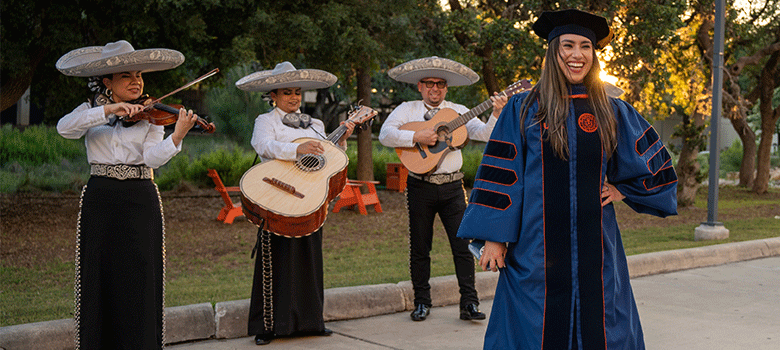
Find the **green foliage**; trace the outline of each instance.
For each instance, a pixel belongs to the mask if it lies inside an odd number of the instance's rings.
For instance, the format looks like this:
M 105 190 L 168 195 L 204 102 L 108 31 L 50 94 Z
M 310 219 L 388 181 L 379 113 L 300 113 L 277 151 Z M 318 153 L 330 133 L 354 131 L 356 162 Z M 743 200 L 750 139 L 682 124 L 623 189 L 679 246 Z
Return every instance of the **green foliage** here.
M 2 142 L 2 165 L 0 169 L 0 193 L 49 191 L 60 192 L 79 192 L 89 178 L 89 166 L 83 141 L 65 139 L 57 133 L 54 127 L 32 126 L 21 132 L 9 126 L 4 126 L 0 138 Z M 252 164 L 255 154 L 252 150 L 240 146 L 234 142 L 214 135 L 199 135 L 192 133 L 189 137 L 185 138 L 181 152 L 167 163 L 155 171 L 155 181 L 161 190 L 170 190 L 185 182 L 203 188 L 213 187 L 213 182 L 207 175 L 207 169 L 216 168 L 225 184 L 236 184 L 242 175 Z
M 682 142 L 688 145 L 692 148 L 695 148 L 699 150 L 705 150 L 707 147 L 707 136 L 704 131 L 706 130 L 707 126 L 706 124 L 702 125 L 697 125 L 688 118 L 684 118 L 683 122 L 675 126 L 672 136 L 674 138 L 680 138 Z
M 225 135 L 245 147 L 249 147 L 254 125 L 254 121 L 257 116 L 270 110 L 270 105 L 262 99 L 262 94 L 258 92 L 249 92 L 237 89 L 234 83 L 243 77 L 256 71 L 254 65 L 245 64 L 228 69 L 219 85 L 210 89 L 207 94 L 207 103 L 218 133 Z
M 0 153 L 0 163 L 6 164 L 10 162 L 16 162 L 31 165 L 40 165 L 55 162 L 59 162 L 62 158 L 69 159 L 75 158 L 84 152 L 85 148 L 83 141 L 65 139 L 57 133 L 56 128 L 44 126 L 36 125 L 28 127 L 21 131 L 9 125 L 4 125 L 0 134 L 0 149 L 2 149 L 2 153 Z
M 161 191 L 172 190 L 183 182 L 202 188 L 213 187 L 213 181 L 208 175 L 208 169 L 216 169 L 225 185 L 230 186 L 238 183 L 243 173 L 251 167 L 255 156 L 253 152 L 232 143 L 210 146 L 208 151 L 196 151 L 197 146 L 189 148 L 187 152 L 183 151 L 164 166 L 159 169 L 155 176 L 155 181 Z
M 454 38 L 461 48 L 452 51 L 452 58 L 470 67 L 483 75 L 482 80 L 478 85 L 484 98 L 487 98 L 486 82 L 490 77 L 483 76 L 489 71 L 493 71 L 500 90 L 514 82 L 521 79 L 538 77 L 541 60 L 545 51 L 544 41 L 536 36 L 532 31 L 524 29 L 530 27 L 530 18 L 535 18 L 540 12 L 539 4 L 532 1 L 524 2 L 511 2 L 507 4 L 487 1 L 477 4 L 458 7 L 446 13 L 446 20 L 442 29 L 447 37 Z M 576 7 L 576 4 L 566 4 L 570 7 Z
M 207 169 L 216 169 L 225 185 L 237 185 L 242 175 L 254 164 L 256 155 L 251 148 L 244 147 L 232 140 L 218 135 L 202 135 L 192 134 L 184 140 L 181 152 L 160 168 L 155 170 L 155 181 L 161 191 L 172 190 L 185 183 L 200 188 L 211 188 L 214 182 L 207 175 Z M 79 142 L 76 151 L 68 151 L 58 156 L 53 155 L 51 160 L 38 164 L 21 163 L 17 160 L 32 158 L 38 148 L 32 146 L 20 148 L 20 155 L 3 164 L 0 168 L 0 193 L 7 193 L 37 191 L 79 191 L 89 178 L 89 169 L 83 144 Z M 468 187 L 472 187 L 477 168 L 481 162 L 484 142 L 471 142 L 462 149 L 463 160 L 464 184 Z M 372 156 L 374 179 L 384 185 L 386 181 L 386 163 L 401 163 L 394 149 L 382 146 L 379 142 L 375 142 Z M 356 179 L 357 157 L 356 141 L 350 140 L 346 153 L 350 159 L 348 167 L 348 178 Z M 58 142 L 65 140 L 50 128 L 41 127 L 33 135 L 47 134 L 46 142 Z M 8 133 L 7 141 L 16 144 L 20 143 L 21 133 Z M 23 152 L 28 148 L 34 151 L 31 156 Z M 60 150 L 64 150 L 68 147 L 55 147 Z M 41 138 L 31 138 L 36 142 Z
M 0 171 L 0 193 L 29 192 L 38 192 L 45 191 L 78 193 L 86 183 L 89 177 L 89 168 L 85 157 L 79 157 L 81 160 L 72 163 L 64 159 L 61 163 L 34 165 L 21 165 L 15 162 L 4 165 Z
M 736 139 L 729 148 L 723 150 L 720 154 L 720 177 L 725 177 L 726 174 L 730 172 L 738 172 L 740 169 L 743 157 L 743 146 L 740 140 Z
M 462 150 L 463 164 L 461 170 L 464 174 L 464 186 L 469 187 L 473 187 L 473 185 L 477 170 L 481 162 L 484 151 L 485 143 L 472 141 Z
M 59 135 L 54 127 L 40 126 L 30 126 L 21 131 L 5 124 L 0 135 L 0 164 L 0 193 L 5 193 L 39 191 L 78 191 L 85 184 L 88 177 L 88 167 L 83 140 L 74 140 L 66 139 Z

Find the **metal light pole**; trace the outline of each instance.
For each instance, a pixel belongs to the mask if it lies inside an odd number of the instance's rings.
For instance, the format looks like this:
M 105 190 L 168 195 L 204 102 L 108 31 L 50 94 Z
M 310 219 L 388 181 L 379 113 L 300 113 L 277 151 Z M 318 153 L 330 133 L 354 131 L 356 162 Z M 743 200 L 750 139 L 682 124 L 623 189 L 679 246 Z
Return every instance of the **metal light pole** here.
M 724 59 L 723 60 L 724 42 L 725 0 L 715 0 L 715 18 L 714 39 L 712 93 L 712 110 L 710 126 L 711 132 L 709 154 L 709 180 L 708 203 L 708 219 L 695 229 L 695 240 L 725 239 L 729 237 L 729 230 L 724 227 L 722 223 L 717 222 L 718 187 L 719 181 L 719 154 L 718 129 L 722 108 L 722 87 Z

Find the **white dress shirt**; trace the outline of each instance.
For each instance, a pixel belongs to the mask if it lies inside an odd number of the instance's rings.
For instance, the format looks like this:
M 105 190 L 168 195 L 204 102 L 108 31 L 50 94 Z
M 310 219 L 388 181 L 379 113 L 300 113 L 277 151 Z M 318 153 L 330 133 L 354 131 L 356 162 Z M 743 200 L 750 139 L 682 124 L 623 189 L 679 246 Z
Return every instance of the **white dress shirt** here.
M 147 120 L 143 120 L 130 127 L 123 127 L 119 121 L 113 126 L 107 125 L 111 116 L 105 114 L 103 106 L 92 107 L 89 103 L 85 102 L 60 119 L 57 125 L 59 134 L 68 139 L 78 139 L 85 136 L 87 157 L 90 164 L 102 164 L 115 165 L 119 164 L 138 165 L 145 165 L 156 169 L 168 162 L 171 158 L 181 151 L 181 143 L 176 147 L 170 136 L 164 139 L 164 126 L 150 124 Z
M 381 129 L 379 137 L 379 141 L 385 146 L 394 148 L 399 147 L 404 147 L 408 148 L 414 146 L 413 137 L 415 131 L 407 130 L 399 130 L 399 127 L 409 122 L 420 122 L 425 121 L 424 116 L 427 111 L 433 107 L 427 106 L 422 100 L 412 101 L 402 103 L 394 109 L 383 123 Z M 465 125 L 470 139 L 481 141 L 488 141 L 497 120 L 497 119 L 491 115 L 487 123 L 482 122 L 479 118 L 475 117 L 468 121 Z M 458 149 L 447 154 L 437 170 L 434 171 L 435 174 L 458 172 L 461 168 L 463 164 L 461 150 Z M 450 108 L 461 114 L 468 112 L 468 108 L 462 105 L 447 101 L 443 101 L 437 108 Z
M 294 140 L 305 137 L 312 138 L 325 141 L 324 123 L 318 119 L 312 118 L 312 124 L 307 128 L 295 128 L 284 124 L 281 119 L 287 114 L 279 108 L 275 108 L 267 113 L 259 115 L 255 120 L 252 138 L 250 143 L 260 157 L 262 161 L 266 161 L 274 159 L 283 160 L 295 160 L 297 157 L 297 148 L 301 143 L 293 143 Z

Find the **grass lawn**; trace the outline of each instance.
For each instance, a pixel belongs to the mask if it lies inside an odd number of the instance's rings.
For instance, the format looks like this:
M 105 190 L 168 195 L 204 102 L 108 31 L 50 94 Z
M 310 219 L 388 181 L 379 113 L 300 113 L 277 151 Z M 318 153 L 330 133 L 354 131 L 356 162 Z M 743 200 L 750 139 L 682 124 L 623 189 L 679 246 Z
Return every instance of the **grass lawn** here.
M 78 212 L 78 195 L 28 194 L 24 195 L 2 195 L 2 236 L 0 240 L 0 326 L 68 318 L 72 317 L 74 294 L 73 289 L 76 216 Z M 248 299 L 251 291 L 254 260 L 250 259 L 250 252 L 255 243 L 257 228 L 252 224 L 240 218 L 231 226 L 214 220 L 223 203 L 212 189 L 193 192 L 165 192 L 163 196 L 166 224 L 167 277 L 166 282 L 166 306 Z M 329 214 L 325 223 L 323 244 L 325 288 L 409 281 L 407 215 L 402 192 L 379 191 L 383 212 L 377 213 L 369 207 L 367 217 L 349 209 Z M 780 236 L 780 191 L 774 189 L 767 194 L 758 196 L 740 188 L 724 187 L 719 190 L 719 220 L 730 230 L 730 238 L 722 241 L 694 241 L 694 231 L 707 217 L 706 188 L 702 189 L 694 208 L 680 208 L 679 215 L 664 219 L 633 213 L 624 203 L 616 203 L 616 209 L 625 247 L 628 255 Z M 436 220 L 432 254 L 432 277 L 454 274 L 452 258 L 442 225 Z

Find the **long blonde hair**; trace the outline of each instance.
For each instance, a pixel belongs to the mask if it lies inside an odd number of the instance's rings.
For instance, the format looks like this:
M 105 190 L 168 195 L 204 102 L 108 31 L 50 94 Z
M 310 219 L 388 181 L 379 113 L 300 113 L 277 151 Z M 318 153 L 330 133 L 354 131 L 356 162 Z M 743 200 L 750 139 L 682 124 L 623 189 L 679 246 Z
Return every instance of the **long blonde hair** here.
M 523 130 L 528 106 L 533 103 L 533 98 L 538 98 L 538 110 L 533 123 L 547 124 L 547 135 L 545 140 L 549 141 L 559 159 L 567 160 L 569 153 L 566 123 L 571 102 L 570 91 L 570 85 L 565 74 L 558 65 L 557 58 L 560 54 L 560 43 L 559 38 L 554 38 L 549 43 L 543 63 L 540 79 L 524 102 L 525 107 L 522 109 L 520 125 Z M 588 92 L 590 106 L 596 118 L 602 146 L 608 156 L 612 154 L 616 147 L 616 134 L 617 124 L 611 104 L 605 92 L 604 85 L 599 76 L 601 70 L 599 61 L 594 52 L 592 66 L 583 82 Z

